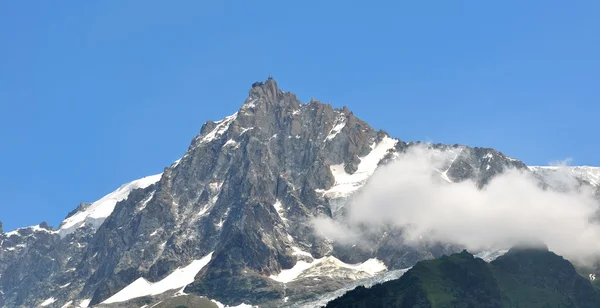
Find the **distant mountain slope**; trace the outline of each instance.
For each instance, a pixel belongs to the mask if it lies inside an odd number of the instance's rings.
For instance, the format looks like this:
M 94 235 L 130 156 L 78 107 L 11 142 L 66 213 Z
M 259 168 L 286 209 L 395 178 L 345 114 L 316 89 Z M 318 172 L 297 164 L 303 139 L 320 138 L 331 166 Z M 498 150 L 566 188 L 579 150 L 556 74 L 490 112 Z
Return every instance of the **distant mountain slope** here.
M 529 169 L 535 174 L 539 176 L 548 184 L 555 187 L 564 185 L 565 180 L 573 180 L 572 184 L 580 184 L 588 185 L 600 188 L 600 167 L 584 166 L 530 166 Z
M 486 307 L 492 308 L 515 307 L 578 307 L 585 308 L 600 307 L 600 290 L 593 286 L 590 281 L 580 276 L 570 262 L 545 249 L 515 248 L 488 264 L 465 251 L 433 260 L 419 262 L 399 279 L 383 283 L 369 288 L 359 287 L 330 302 L 326 307 L 331 308 L 375 307 L 398 308 Z

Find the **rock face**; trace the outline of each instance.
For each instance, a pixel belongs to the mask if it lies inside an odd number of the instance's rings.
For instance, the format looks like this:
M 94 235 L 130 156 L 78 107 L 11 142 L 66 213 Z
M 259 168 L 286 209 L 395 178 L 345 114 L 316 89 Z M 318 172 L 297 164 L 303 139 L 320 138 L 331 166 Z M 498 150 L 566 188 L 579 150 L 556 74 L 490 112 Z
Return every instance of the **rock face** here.
M 127 306 L 151 303 L 182 289 L 179 285 L 170 292 L 158 294 L 183 269 L 210 254 L 210 262 L 191 273 L 193 279 L 182 291 L 208 297 L 229 305 L 249 303 L 266 307 L 282 307 L 342 288 L 349 283 L 390 270 L 406 268 L 423 259 L 431 259 L 459 249 L 441 244 L 410 247 L 400 240 L 399 229 L 381 235 L 370 249 L 343 246 L 315 235 L 309 222 L 315 217 L 344 215 L 344 203 L 363 186 L 379 165 L 387 163 L 417 143 L 406 143 L 372 128 L 346 108 L 336 109 L 315 100 L 303 105 L 292 93 L 280 90 L 272 78 L 253 84 L 247 99 L 236 113 L 217 122 L 206 122 L 181 159 L 165 169 L 163 173 L 129 183 L 94 203 L 83 203 L 70 213 L 57 231 L 39 226 L 0 234 L 0 307 L 34 307 L 46 302 L 48 307 Z M 526 165 L 493 149 L 437 144 L 429 147 L 452 154 L 439 173 L 448 183 L 472 179 L 482 188 L 496 175 L 509 168 L 528 170 Z M 135 282 L 144 284 L 146 291 L 128 294 L 133 288 L 123 289 Z M 132 298 L 130 302 L 116 301 L 115 293 L 119 299 Z
M 487 307 L 491 308 L 514 307 L 596 307 L 600 301 L 600 291 L 587 280 L 579 275 L 571 263 L 548 250 L 528 248 L 515 248 L 488 264 L 465 251 L 460 253 L 434 260 L 420 262 L 398 279 L 374 286 L 370 289 L 359 287 L 330 302 L 327 306 L 332 308 L 341 307 L 347 308 L 370 307 L 422 307 L 426 308 L 447 307 Z

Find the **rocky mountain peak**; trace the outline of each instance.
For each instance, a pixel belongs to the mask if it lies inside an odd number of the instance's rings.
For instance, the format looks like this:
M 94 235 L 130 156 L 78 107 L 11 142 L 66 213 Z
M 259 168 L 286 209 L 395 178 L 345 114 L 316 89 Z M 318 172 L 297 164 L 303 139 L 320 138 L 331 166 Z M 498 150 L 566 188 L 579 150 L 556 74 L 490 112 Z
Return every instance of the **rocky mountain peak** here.
M 375 130 L 357 117 L 346 107 L 335 109 L 329 104 L 324 103 L 312 98 L 308 104 L 302 104 L 293 93 L 282 91 L 272 77 L 263 82 L 257 82 L 253 84 L 248 97 L 237 112 L 219 121 L 208 121 L 202 128 L 199 135 L 194 138 L 190 147 L 190 151 L 205 143 L 216 143 L 231 150 L 245 148 L 246 141 L 253 139 L 262 142 L 261 147 L 276 147 L 287 146 L 299 150 L 303 149 L 307 156 L 303 157 L 303 164 L 309 157 L 323 161 L 328 164 L 344 164 L 346 172 L 353 174 L 356 169 L 361 157 L 367 155 L 375 144 L 379 143 L 385 137 L 389 137 L 386 132 Z M 314 150 L 305 149 L 310 142 Z
M 248 97 L 242 107 L 253 108 L 272 108 L 276 106 L 283 107 L 296 107 L 296 110 L 301 105 L 293 93 L 282 91 L 278 86 L 274 78 L 270 77 L 265 81 L 253 83 L 249 93 Z
M 261 82 L 257 82 L 253 83 L 251 88 L 250 91 L 250 95 L 255 95 L 259 96 L 264 95 L 273 97 L 277 95 L 282 93 L 277 84 L 277 83 L 273 77 L 268 77 L 267 81 Z
M 283 307 L 297 300 L 305 299 L 372 275 L 382 269 L 399 270 L 413 265 L 416 261 L 441 255 L 451 248 L 437 247 L 410 247 L 401 241 L 400 232 L 391 230 L 385 234 L 375 236 L 371 247 L 350 247 L 337 244 L 314 233 L 310 222 L 316 217 L 344 215 L 344 207 L 369 179 L 379 166 L 396 158 L 411 145 L 390 137 L 384 130 L 376 130 L 354 115 L 347 107 L 337 108 L 314 99 L 303 105 L 293 93 L 282 91 L 272 77 L 265 81 L 254 83 L 238 111 L 218 121 L 206 121 L 182 158 L 165 169 L 164 173 L 129 182 L 94 203 L 83 203 L 70 213 L 56 232 L 42 225 L 0 235 L 4 240 L 0 245 L 0 305 L 33 307 L 48 299 L 58 299 L 47 307 L 61 307 L 70 301 L 92 306 L 107 301 L 118 307 L 142 306 L 144 296 L 163 294 L 153 290 L 166 281 L 181 280 L 170 277 L 184 269 L 196 268 L 178 289 L 188 293 L 210 297 L 231 306 L 244 302 L 269 307 Z M 433 150 L 450 153 L 449 160 L 438 172 L 447 183 L 473 179 L 482 185 L 507 168 L 527 168 L 524 164 L 495 150 L 455 145 L 431 145 Z M 45 274 L 40 279 L 38 272 L 43 269 Z M 124 302 L 123 297 L 139 302 Z

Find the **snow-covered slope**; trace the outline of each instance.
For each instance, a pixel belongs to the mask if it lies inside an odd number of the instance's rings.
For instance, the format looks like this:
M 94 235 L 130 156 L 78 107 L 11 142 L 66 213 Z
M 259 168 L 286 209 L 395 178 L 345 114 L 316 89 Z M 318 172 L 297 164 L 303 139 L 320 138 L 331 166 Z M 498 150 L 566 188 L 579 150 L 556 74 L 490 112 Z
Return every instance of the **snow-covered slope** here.
M 347 197 L 354 193 L 362 187 L 376 170 L 380 161 L 385 157 L 389 150 L 395 146 L 398 140 L 386 136 L 378 143 L 371 144 L 372 151 L 367 155 L 363 157 L 360 157 L 360 163 L 356 172 L 349 174 L 345 171 L 344 164 L 334 165 L 330 167 L 332 173 L 335 178 L 335 182 L 334 186 L 327 190 L 317 190 L 318 193 L 321 193 L 325 196 L 330 198 Z
M 56 233 L 57 231 L 48 230 L 40 227 L 39 225 L 34 225 L 36 226 L 32 226 L 21 228 L 19 228 L 10 232 L 5 233 L 6 236 L 9 237 L 13 235 L 19 235 L 20 232 L 26 230 L 28 230 L 32 232 L 41 232 L 52 233 Z
M 483 250 L 476 254 L 474 256 L 482 259 L 487 262 L 490 262 L 503 255 L 507 253 L 509 249 L 495 249 L 491 248 L 489 249 Z
M 51 297 L 47 299 L 40 304 L 40 307 L 43 307 L 48 306 L 54 303 L 57 300 L 53 297 Z
M 582 180 L 596 187 L 600 187 L 600 167 L 586 166 L 529 166 L 529 169 L 533 172 L 539 175 L 543 178 L 551 181 L 554 180 L 559 180 L 564 181 L 566 175 L 569 175 L 576 179 Z
M 213 252 L 198 260 L 195 260 L 186 267 L 177 269 L 168 276 L 157 282 L 150 282 L 143 278 L 139 278 L 129 285 L 103 302 L 103 304 L 122 302 L 135 298 L 151 295 L 158 295 L 170 290 L 183 288 L 194 281 L 196 274 L 210 262 Z
M 378 273 L 385 271 L 387 268 L 383 262 L 374 258 L 368 260 L 359 264 L 347 264 L 332 256 L 329 256 L 318 259 L 314 259 L 310 262 L 299 260 L 293 268 L 282 271 L 276 275 L 269 276 L 273 280 L 284 283 L 289 283 L 299 278 L 318 277 L 341 278 L 348 278 L 354 280 L 371 277 Z
M 145 188 L 155 183 L 160 180 L 162 174 L 158 174 L 156 175 L 148 176 L 123 185 L 113 192 L 107 195 L 95 202 L 85 209 L 74 214 L 63 221 L 58 231 L 60 236 L 63 237 L 71 233 L 86 224 L 88 224 L 94 228 L 98 228 L 113 211 L 116 204 L 120 201 L 126 199 L 132 190 L 140 188 Z
M 402 269 L 389 271 L 380 273 L 372 277 L 357 280 L 335 291 L 323 294 L 312 300 L 294 303 L 288 307 L 295 308 L 315 308 L 327 306 L 327 303 L 343 295 L 347 292 L 352 290 L 359 286 L 370 288 L 374 285 L 399 278 L 411 268 Z

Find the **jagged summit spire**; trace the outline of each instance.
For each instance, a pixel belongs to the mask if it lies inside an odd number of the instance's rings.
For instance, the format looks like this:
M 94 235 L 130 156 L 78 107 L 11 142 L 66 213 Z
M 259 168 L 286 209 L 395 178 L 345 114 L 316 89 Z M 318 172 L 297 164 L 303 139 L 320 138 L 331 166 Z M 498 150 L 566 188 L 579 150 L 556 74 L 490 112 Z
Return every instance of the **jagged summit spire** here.
M 284 92 L 279 89 L 276 81 L 273 77 L 269 76 L 267 80 L 263 82 L 256 82 L 252 84 L 252 88 L 250 90 L 250 97 L 256 97 L 265 96 L 270 99 L 275 100 Z
M 260 111 L 271 113 L 271 108 L 283 108 L 288 111 L 298 109 L 302 104 L 293 93 L 283 91 L 278 87 L 277 83 L 273 77 L 269 76 L 267 80 L 263 82 L 257 82 L 253 83 L 248 96 L 241 108 L 240 107 L 241 114 L 252 114 L 261 113 Z
M 253 83 L 252 85 L 252 89 L 257 88 L 265 88 L 263 87 L 272 88 L 278 88 L 277 83 L 273 77 L 271 76 L 269 76 L 266 81 L 263 82 L 259 81 Z

